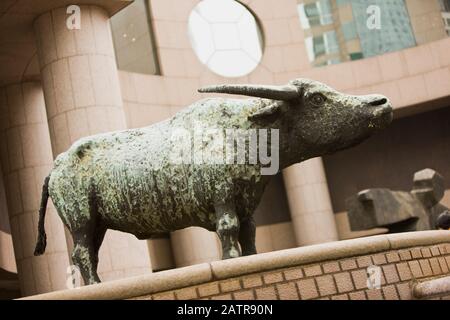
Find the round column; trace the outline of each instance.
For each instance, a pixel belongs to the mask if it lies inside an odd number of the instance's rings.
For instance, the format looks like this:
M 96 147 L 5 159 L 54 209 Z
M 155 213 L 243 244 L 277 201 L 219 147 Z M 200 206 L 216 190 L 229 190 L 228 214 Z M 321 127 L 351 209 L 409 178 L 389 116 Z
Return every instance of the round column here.
M 127 129 L 122 105 L 122 101 L 108 15 L 104 9 L 96 6 L 80 5 L 80 29 L 69 29 L 66 25 L 66 7 L 58 8 L 43 14 L 36 19 L 34 25 L 38 50 L 38 54 L 47 110 L 49 127 L 54 157 L 65 151 L 79 138 L 104 132 Z M 146 241 L 139 241 L 133 235 L 109 230 L 106 235 L 99 253 L 99 275 L 102 281 L 122 278 L 128 276 L 151 272 L 151 264 Z
M 338 240 L 338 235 L 333 212 L 323 165 L 321 158 L 314 158 L 289 167 L 283 170 L 283 176 L 297 245 L 302 246 Z
M 222 255 L 220 242 L 216 233 L 199 227 L 192 227 L 176 231 L 171 233 L 171 240 L 174 260 L 176 267 L 182 267 L 212 261 L 220 260 Z
M 1 268 L 9 272 L 17 273 L 16 261 L 15 261 L 13 245 L 11 234 L 11 231 L 8 213 L 7 204 L 3 180 L 3 174 L 0 169 L 0 268 Z M 3 135 L 4 134 L 0 133 L 0 139 L 3 139 Z M 0 123 L 0 131 L 2 131 Z M 2 143 L 0 140 L 0 146 Z M 0 118 L 2 117 L 0 114 Z
M 40 83 L 34 82 L 12 85 L 0 89 L 1 147 L 1 162 L 11 231 L 17 268 L 22 295 L 25 296 L 58 290 L 66 289 L 67 268 L 69 263 L 63 225 L 51 203 L 48 205 L 45 223 L 47 234 L 47 246 L 45 255 L 35 257 L 34 252 L 37 236 L 38 214 L 40 203 L 43 181 L 52 168 L 53 159 L 47 122 L 43 92 Z

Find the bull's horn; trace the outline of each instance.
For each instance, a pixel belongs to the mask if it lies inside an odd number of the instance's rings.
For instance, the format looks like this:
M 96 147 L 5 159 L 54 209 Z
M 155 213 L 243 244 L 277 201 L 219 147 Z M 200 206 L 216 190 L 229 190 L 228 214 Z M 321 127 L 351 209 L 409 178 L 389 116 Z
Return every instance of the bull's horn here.
M 203 93 L 208 92 L 233 94 L 244 95 L 263 98 L 278 100 L 289 100 L 294 99 L 300 97 L 296 87 L 292 85 L 279 86 L 265 85 L 256 85 L 244 84 L 240 85 L 226 84 L 224 85 L 214 85 L 201 88 L 198 91 Z

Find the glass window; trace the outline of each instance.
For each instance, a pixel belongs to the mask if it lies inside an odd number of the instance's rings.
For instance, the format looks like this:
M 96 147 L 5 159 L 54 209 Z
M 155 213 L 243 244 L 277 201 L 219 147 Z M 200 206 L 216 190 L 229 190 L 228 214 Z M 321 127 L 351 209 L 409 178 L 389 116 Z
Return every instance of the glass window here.
M 356 26 L 353 20 L 352 22 L 344 23 L 342 25 L 342 30 L 345 40 L 352 40 L 358 38 Z
M 356 53 L 351 53 L 349 54 L 350 58 L 350 60 L 358 60 L 363 58 L 363 56 L 362 52 L 354 52 Z
M 140 73 L 151 74 L 158 74 L 159 72 L 153 40 L 153 36 L 151 31 L 149 17 L 149 7 L 146 0 L 136 0 L 124 9 L 120 11 L 110 19 L 112 33 L 118 69 L 123 70 Z
M 450 12 L 450 0 L 440 0 L 441 7 L 443 12 Z
M 297 0 L 299 17 L 302 27 L 305 31 L 305 43 L 309 58 L 313 65 L 317 66 L 342 61 L 354 60 L 369 57 L 410 47 L 416 45 L 415 37 L 406 5 L 404 0 Z M 368 6 L 378 6 L 380 15 L 376 17 L 380 22 L 381 28 L 371 28 L 368 22 L 372 20 L 372 12 L 367 12 Z M 450 0 L 442 0 L 449 3 Z
M 319 0 L 317 3 L 319 10 L 321 14 L 321 24 L 324 25 L 332 24 L 333 22 L 332 14 L 331 5 L 329 0 Z
M 367 0 L 352 0 L 352 6 L 353 16 L 355 20 L 357 31 L 361 44 L 362 51 L 364 57 L 369 57 L 410 47 L 416 45 L 406 6 L 403 0 L 372 0 L 370 4 L 379 6 L 381 14 L 380 18 L 382 29 L 369 29 L 367 26 Z
M 450 0 L 442 0 L 440 1 L 441 5 L 442 15 L 444 22 L 444 26 L 448 36 L 450 36 Z
M 313 4 L 306 4 L 304 7 L 305 14 L 311 26 L 321 25 L 320 24 L 320 15 L 317 4 L 315 3 L 311 3 Z
M 320 0 L 315 2 L 306 4 L 301 3 L 297 6 L 299 14 L 301 24 L 304 29 L 308 29 L 315 26 L 326 25 L 332 24 L 333 22 L 330 0 Z
M 343 6 L 348 4 L 351 0 L 336 0 L 338 6 Z
M 448 36 L 450 36 L 450 12 L 444 12 L 442 13 L 444 20 L 444 26 Z
M 326 50 L 325 49 L 325 43 L 324 38 L 322 35 L 313 38 L 313 45 L 314 53 L 315 57 L 317 57 L 325 54 Z
M 333 30 L 334 31 L 329 31 L 324 33 L 324 35 L 326 51 L 328 54 L 333 53 L 339 53 L 340 50 L 339 47 L 337 36 L 336 32 Z
M 191 44 L 199 59 L 203 63 L 213 72 L 222 76 L 231 77 L 237 77 L 245 75 L 251 72 L 259 63 L 262 57 L 262 38 L 259 27 L 253 15 L 242 5 L 236 1 L 232 0 L 203 0 L 197 4 L 189 16 L 188 27 L 189 36 Z
M 314 37 L 309 37 L 305 39 L 306 48 L 309 60 L 312 62 L 318 58 L 318 57 L 322 56 L 326 53 L 324 40 L 323 35 L 318 36 Z
M 319 57 L 328 54 L 332 54 L 339 53 L 340 50 L 338 41 L 337 36 L 335 31 L 329 31 L 317 36 L 311 37 L 306 38 L 305 40 L 307 53 L 310 61 L 313 61 Z M 331 62 L 337 59 L 330 59 Z M 319 63 L 315 65 L 320 65 Z

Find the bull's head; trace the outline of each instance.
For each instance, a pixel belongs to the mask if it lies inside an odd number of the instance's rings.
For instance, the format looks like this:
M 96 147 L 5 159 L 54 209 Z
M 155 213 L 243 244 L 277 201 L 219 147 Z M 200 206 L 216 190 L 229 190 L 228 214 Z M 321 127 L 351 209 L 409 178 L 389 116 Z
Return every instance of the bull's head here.
M 274 100 L 265 107 L 257 110 L 248 118 L 252 121 L 259 122 L 266 126 L 271 128 L 271 123 L 276 121 L 280 124 L 280 152 L 284 154 L 284 166 L 313 157 L 331 153 L 341 149 L 347 148 L 361 142 L 375 132 L 386 127 L 392 120 L 393 116 L 392 107 L 388 99 L 383 95 L 375 94 L 358 96 L 341 93 L 320 82 L 306 79 L 296 79 L 283 86 L 257 85 L 222 85 L 205 87 L 198 91 L 207 92 L 238 94 Z

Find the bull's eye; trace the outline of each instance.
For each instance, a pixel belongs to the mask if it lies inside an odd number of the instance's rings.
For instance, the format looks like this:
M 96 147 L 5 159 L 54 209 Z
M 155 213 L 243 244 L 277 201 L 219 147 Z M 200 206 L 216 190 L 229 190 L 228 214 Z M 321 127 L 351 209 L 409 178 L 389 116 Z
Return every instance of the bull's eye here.
M 321 106 L 325 103 L 326 99 L 326 98 L 323 94 L 319 93 L 316 93 L 312 95 L 310 99 L 311 103 L 316 106 Z

